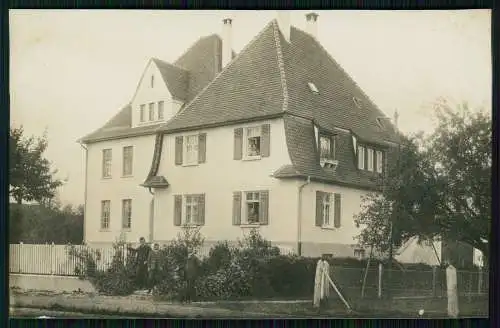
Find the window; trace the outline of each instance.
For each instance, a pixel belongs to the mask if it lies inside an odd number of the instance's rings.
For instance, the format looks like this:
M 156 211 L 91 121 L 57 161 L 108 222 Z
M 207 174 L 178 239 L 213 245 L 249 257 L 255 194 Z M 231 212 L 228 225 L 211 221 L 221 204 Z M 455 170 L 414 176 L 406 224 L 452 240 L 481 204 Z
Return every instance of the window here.
M 104 200 L 102 201 L 101 202 L 101 229 L 105 229 L 103 230 L 109 229 L 110 223 L 110 201 L 108 200 Z
M 154 103 L 149 103 L 149 121 L 153 121 L 155 120 Z
M 362 103 L 361 99 L 357 98 L 358 97 L 353 97 L 353 101 L 355 105 L 358 109 L 361 109 L 362 107 Z
M 122 228 L 125 229 L 129 229 L 131 228 L 132 216 L 132 200 L 130 199 L 125 199 L 123 200 L 122 201 Z
M 367 170 L 373 172 L 374 168 L 374 150 L 370 148 L 367 148 Z
M 326 192 L 323 196 L 323 216 L 322 225 L 327 227 L 332 225 L 330 220 L 332 208 L 332 199 L 331 194 L 327 193 Z
M 184 223 L 187 224 L 193 224 L 197 222 L 198 212 L 198 201 L 197 197 L 193 195 L 188 195 L 190 196 L 185 196 L 185 208 Z
M 359 259 L 363 259 L 365 256 L 365 250 L 363 249 L 354 249 L 354 257 L 355 257 Z
M 112 159 L 112 150 L 110 149 L 103 149 L 102 154 L 102 177 L 105 178 L 109 178 L 111 177 Z
M 320 148 L 320 158 L 324 160 L 324 159 L 333 160 L 335 157 L 334 151 L 335 147 L 335 141 L 333 137 L 326 135 L 321 135 L 320 133 L 320 140 L 319 144 Z
M 383 155 L 382 151 L 376 151 L 376 172 L 381 173 L 383 172 Z
M 254 127 L 246 128 L 245 131 L 246 136 L 245 137 L 246 146 L 245 149 L 245 156 L 248 158 L 256 157 L 260 157 L 261 153 L 261 128 L 259 125 L 258 127 Z
M 163 120 L 164 118 L 164 101 L 159 101 L 158 104 L 158 118 L 159 120 Z
M 197 164 L 198 162 L 198 142 L 199 138 L 198 135 L 190 135 L 192 136 L 187 136 L 185 137 L 184 148 L 185 146 L 184 152 L 185 156 L 183 162 L 184 164 L 188 165 Z
M 123 173 L 122 171 L 123 176 L 131 176 L 133 171 L 133 146 L 125 146 L 127 147 L 123 147 Z
M 146 105 L 142 104 L 140 106 L 140 122 L 144 122 L 145 120 L 145 106 Z
M 310 82 L 308 82 L 308 85 L 310 89 L 313 93 L 319 93 L 319 91 L 315 85 L 314 83 Z
M 150 85 L 152 89 L 154 86 L 154 75 L 151 76 L 151 80 Z
M 174 226 L 189 225 L 204 225 L 205 219 L 205 194 L 190 194 L 186 195 L 174 195 Z
M 250 224 L 258 224 L 260 221 L 260 197 L 259 192 L 247 192 L 246 195 L 245 217 L 246 221 L 245 223 Z
M 322 228 L 341 228 L 341 194 L 337 193 L 329 193 L 321 191 L 316 191 L 316 212 L 315 225 Z
M 361 169 L 365 169 L 365 147 L 361 146 L 358 146 L 358 168 Z

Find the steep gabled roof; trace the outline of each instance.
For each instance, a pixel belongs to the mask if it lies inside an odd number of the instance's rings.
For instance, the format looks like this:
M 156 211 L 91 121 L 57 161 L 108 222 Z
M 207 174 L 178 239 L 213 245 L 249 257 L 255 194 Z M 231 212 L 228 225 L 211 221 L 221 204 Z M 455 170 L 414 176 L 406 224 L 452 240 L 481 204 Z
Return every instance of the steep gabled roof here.
M 216 124 L 255 119 L 283 113 L 284 93 L 282 77 L 278 55 L 279 46 L 278 29 L 276 21 L 272 21 L 235 57 L 231 63 L 178 114 L 158 130 L 169 132 Z
M 176 99 L 184 101 L 188 98 L 188 93 L 189 73 L 184 69 L 163 61 L 153 57 L 152 61 L 156 64 L 169 91 L 172 96 Z

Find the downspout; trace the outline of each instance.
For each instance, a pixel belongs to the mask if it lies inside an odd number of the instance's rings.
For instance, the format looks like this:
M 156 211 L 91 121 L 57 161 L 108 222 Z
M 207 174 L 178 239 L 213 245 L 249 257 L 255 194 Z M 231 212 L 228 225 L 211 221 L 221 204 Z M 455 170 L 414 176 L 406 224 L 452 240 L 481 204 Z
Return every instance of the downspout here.
M 85 243 L 87 242 L 86 237 L 86 226 L 87 206 L 87 201 L 88 171 L 88 148 L 84 146 L 84 144 L 80 142 L 81 147 L 85 150 L 85 175 L 84 196 L 84 206 L 83 227 L 83 238 L 82 242 Z
M 311 182 L 310 177 L 311 176 L 307 176 L 307 181 L 298 187 L 298 195 L 297 222 L 297 252 L 298 256 L 302 256 L 302 242 L 301 237 L 302 237 L 301 233 L 302 221 L 302 192 L 303 188 Z
M 149 239 L 150 243 L 153 243 L 154 232 L 153 231 L 154 227 L 155 209 L 155 196 L 154 198 L 155 193 L 153 192 L 151 187 L 148 188 L 148 189 L 151 195 L 153 196 L 151 202 L 149 206 L 150 207 L 149 212 L 150 212 L 149 215 Z

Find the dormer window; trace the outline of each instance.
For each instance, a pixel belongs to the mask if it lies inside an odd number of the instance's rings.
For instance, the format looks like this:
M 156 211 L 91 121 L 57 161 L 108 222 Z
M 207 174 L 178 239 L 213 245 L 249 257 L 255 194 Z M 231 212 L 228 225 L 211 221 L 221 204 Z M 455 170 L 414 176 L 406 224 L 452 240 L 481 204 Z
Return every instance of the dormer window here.
M 320 165 L 323 166 L 336 166 L 335 153 L 335 136 L 320 132 L 319 135 L 319 143 L 318 141 L 320 160 Z
M 355 105 L 358 109 L 361 109 L 362 107 L 362 103 L 361 99 L 357 98 L 358 97 L 353 97 L 353 101 Z
M 310 82 L 308 82 L 308 85 L 310 89 L 313 93 L 319 93 L 319 91 L 315 85 L 314 83 Z
M 384 118 L 385 117 L 377 117 L 376 121 L 378 126 L 379 126 L 380 129 L 384 129 L 385 127 L 383 122 Z
M 357 164 L 359 170 L 366 170 L 370 172 L 383 173 L 384 152 L 380 150 L 377 150 L 373 148 L 362 145 L 357 145 Z

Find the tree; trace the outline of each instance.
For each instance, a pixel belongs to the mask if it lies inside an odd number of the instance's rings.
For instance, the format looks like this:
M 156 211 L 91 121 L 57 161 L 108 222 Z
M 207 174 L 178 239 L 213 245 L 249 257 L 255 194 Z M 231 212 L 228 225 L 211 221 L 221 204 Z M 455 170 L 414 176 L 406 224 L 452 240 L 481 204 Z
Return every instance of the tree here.
M 22 126 L 18 128 L 11 128 L 9 138 L 9 194 L 15 199 L 16 203 L 20 204 L 24 201 L 35 201 L 42 203 L 49 201 L 55 196 L 57 188 L 62 185 L 62 181 L 54 178 L 57 171 L 52 171 L 50 162 L 44 157 L 44 153 L 48 145 L 47 135 L 37 138 L 33 136 L 27 138 L 23 136 L 24 131 Z
M 486 259 L 489 257 L 488 239 L 491 220 L 491 165 L 492 161 L 491 144 L 491 118 L 483 112 L 471 112 L 466 104 L 454 111 L 445 103 L 439 103 L 436 109 L 437 127 L 431 135 L 425 138 L 422 134 L 412 137 L 404 136 L 399 151 L 393 154 L 391 165 L 385 178 L 383 192 L 368 195 L 363 203 L 361 212 L 355 218 L 356 224 L 363 229 L 357 239 L 361 245 L 372 246 L 379 251 L 386 252 L 390 246 L 390 240 L 397 246 L 416 236 L 419 241 L 435 238 L 464 242 L 480 250 Z M 391 222 L 394 238 L 390 238 Z

